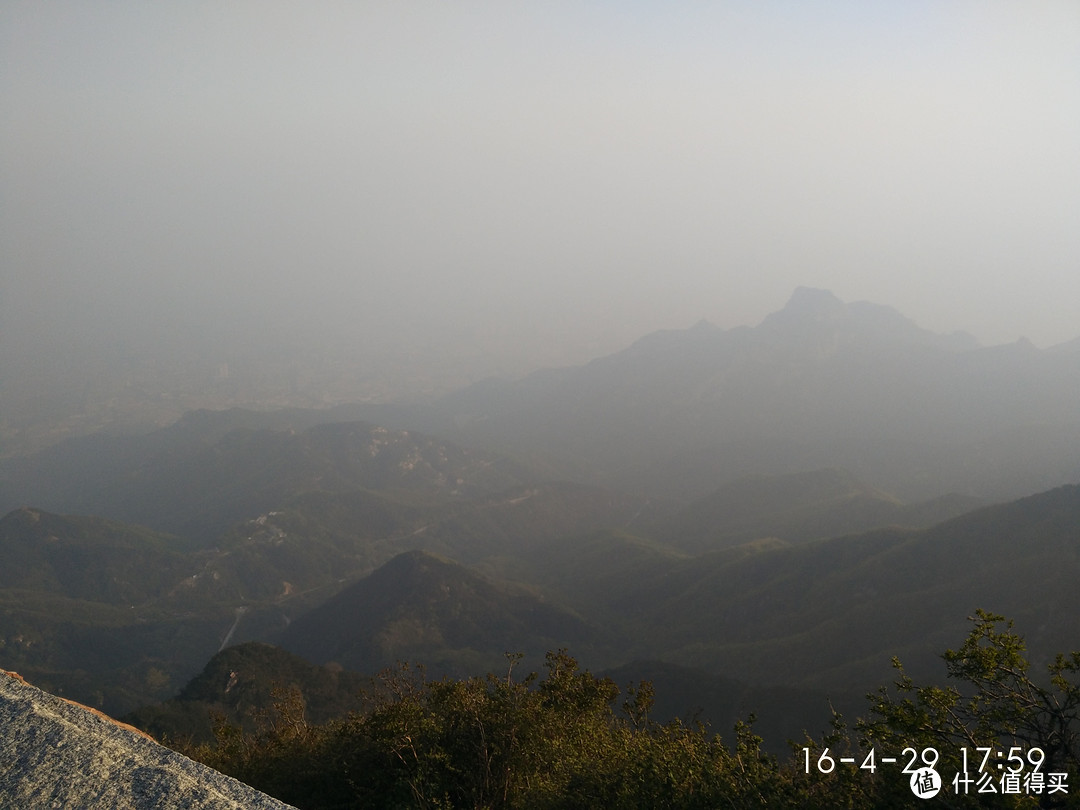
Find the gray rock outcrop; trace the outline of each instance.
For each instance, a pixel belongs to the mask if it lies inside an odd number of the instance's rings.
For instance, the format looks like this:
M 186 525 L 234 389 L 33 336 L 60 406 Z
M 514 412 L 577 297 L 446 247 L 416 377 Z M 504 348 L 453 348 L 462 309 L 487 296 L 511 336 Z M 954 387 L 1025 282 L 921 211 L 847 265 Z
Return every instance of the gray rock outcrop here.
M 115 810 L 247 810 L 288 810 L 289 806 L 160 745 L 142 733 L 78 704 L 73 704 L 25 683 L 16 675 L 0 670 L 0 808 L 111 808 Z

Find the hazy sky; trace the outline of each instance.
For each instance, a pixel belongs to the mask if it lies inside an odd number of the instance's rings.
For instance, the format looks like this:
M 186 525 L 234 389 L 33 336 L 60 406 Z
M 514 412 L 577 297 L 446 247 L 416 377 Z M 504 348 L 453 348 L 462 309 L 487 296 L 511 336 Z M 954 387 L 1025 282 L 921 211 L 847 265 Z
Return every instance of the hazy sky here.
M 55 348 L 106 340 L 184 340 L 205 335 L 330 332 L 405 346 L 448 345 L 520 355 L 527 365 L 581 359 L 616 349 L 648 331 L 708 320 L 725 327 L 755 322 L 783 305 L 797 284 L 832 289 L 841 299 L 887 303 L 934 331 L 969 330 L 985 343 L 1011 342 L 1023 334 L 1042 347 L 1080 335 L 1080 2 L 919 2 L 517 3 L 303 2 L 7 2 L 0 10 L 0 336 L 9 346 L 47 339 Z

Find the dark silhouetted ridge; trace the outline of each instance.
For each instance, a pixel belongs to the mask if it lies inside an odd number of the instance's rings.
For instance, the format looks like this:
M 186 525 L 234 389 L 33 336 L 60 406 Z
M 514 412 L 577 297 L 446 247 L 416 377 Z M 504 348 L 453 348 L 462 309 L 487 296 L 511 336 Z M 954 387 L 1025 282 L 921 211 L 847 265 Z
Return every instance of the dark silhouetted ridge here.
M 545 601 L 530 592 L 491 580 L 451 561 L 421 550 L 405 552 L 320 606 L 293 622 L 280 640 L 283 647 L 319 664 L 332 661 L 359 672 L 373 672 L 402 660 L 424 661 L 439 671 L 468 672 L 484 661 L 495 667 L 506 652 L 527 651 L 540 656 L 549 649 L 570 645 L 576 649 L 594 643 L 593 632 L 578 616 Z

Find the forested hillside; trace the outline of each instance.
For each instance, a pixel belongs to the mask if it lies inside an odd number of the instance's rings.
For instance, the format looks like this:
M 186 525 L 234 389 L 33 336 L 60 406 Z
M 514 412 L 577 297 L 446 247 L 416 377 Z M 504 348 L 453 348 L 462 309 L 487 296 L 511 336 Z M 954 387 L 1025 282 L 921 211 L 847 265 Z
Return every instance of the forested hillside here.
M 917 686 L 898 664 L 899 680 L 869 696 L 865 715 L 852 726 L 834 714 L 829 732 L 792 741 L 789 754 L 777 757 L 765 752 L 753 726 L 740 721 L 724 737 L 694 722 L 658 722 L 651 714 L 657 692 L 649 681 L 620 685 L 584 670 L 565 651 L 548 653 L 543 677 L 520 673 L 511 655 L 504 670 L 484 678 L 428 680 L 420 670 L 390 670 L 370 687 L 365 710 L 320 726 L 306 722 L 303 688 L 279 692 L 277 701 L 253 732 L 219 722 L 215 743 L 188 747 L 193 756 L 303 808 L 451 806 L 504 808 L 598 806 L 619 808 L 792 807 L 897 807 L 936 796 L 948 806 L 1055 807 L 1077 806 L 1070 792 L 1080 774 L 1080 651 L 1060 656 L 1045 670 L 1029 666 L 1022 636 L 1000 616 L 977 611 L 964 644 L 943 654 L 950 684 Z

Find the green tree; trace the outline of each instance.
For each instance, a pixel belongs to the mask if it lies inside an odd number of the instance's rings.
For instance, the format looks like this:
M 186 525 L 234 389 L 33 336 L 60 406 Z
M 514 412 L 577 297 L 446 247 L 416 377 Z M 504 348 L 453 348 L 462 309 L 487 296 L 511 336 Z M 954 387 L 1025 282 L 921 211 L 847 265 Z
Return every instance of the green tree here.
M 942 655 L 951 681 L 948 686 L 917 686 L 899 664 L 895 692 L 885 686 L 870 697 L 870 720 L 858 721 L 855 741 L 840 715 L 834 715 L 833 730 L 819 740 L 807 739 L 792 761 L 783 764 L 765 753 L 750 723 L 739 723 L 728 746 L 701 726 L 651 720 L 652 684 L 631 685 L 618 712 L 619 687 L 582 669 L 564 649 L 547 655 L 545 676 L 513 677 L 514 655 L 505 675 L 429 681 L 421 668 L 402 667 L 382 674 L 363 711 L 318 727 L 306 723 L 302 696 L 295 690 L 279 692 L 277 706 L 250 732 L 219 722 L 216 747 L 196 750 L 203 761 L 301 808 L 462 808 L 552 810 L 597 806 L 617 810 L 792 807 L 869 808 L 913 806 L 908 773 L 879 759 L 934 747 L 940 756 L 936 767 L 947 783 L 934 806 L 983 806 L 984 794 L 958 795 L 947 781 L 962 769 L 961 750 L 968 749 L 968 771 L 981 766 L 996 776 L 1016 765 L 1009 757 L 1043 751 L 1042 774 L 1064 774 L 1068 792 L 992 796 L 993 807 L 1077 806 L 1080 733 L 1080 652 L 1056 657 L 1044 681 L 1031 675 L 1023 640 L 1002 617 L 979 611 L 963 645 Z M 876 769 L 859 767 L 873 749 L 878 757 Z
M 944 764 L 959 772 L 963 767 L 961 751 L 967 750 L 969 771 L 982 765 L 982 751 L 990 749 L 986 765 L 991 774 L 1017 767 L 1017 761 L 1008 759 L 1010 754 L 1022 757 L 1026 768 L 1033 766 L 1028 755 L 1040 750 L 1045 756 L 1040 769 L 1045 773 L 1066 773 L 1071 793 L 1080 793 L 1077 781 L 1080 745 L 1080 652 L 1058 655 L 1048 668 L 1048 677 L 1042 682 L 1031 674 L 1023 638 L 1013 631 L 1013 621 L 979 609 L 972 618 L 973 627 L 961 648 L 943 653 L 948 676 L 958 684 L 945 686 L 917 686 L 896 658 L 892 661 L 900 676 L 895 683 L 896 697 L 885 686 L 870 696 L 872 719 L 859 725 L 866 744 L 889 750 L 936 748 Z M 1067 793 L 1041 794 L 1039 803 L 1044 807 L 1068 804 Z

